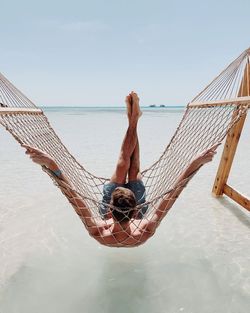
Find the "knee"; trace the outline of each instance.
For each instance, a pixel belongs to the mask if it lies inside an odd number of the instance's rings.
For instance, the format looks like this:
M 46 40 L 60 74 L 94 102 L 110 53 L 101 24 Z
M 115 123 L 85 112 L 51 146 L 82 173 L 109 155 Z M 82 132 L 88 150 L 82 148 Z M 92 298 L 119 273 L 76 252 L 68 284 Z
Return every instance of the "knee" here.
M 121 154 L 118 160 L 118 165 L 122 167 L 125 167 L 130 165 L 130 158 L 129 156 L 125 154 Z
M 120 158 L 119 159 L 117 165 L 117 169 L 120 170 L 127 170 L 129 169 L 129 165 L 130 165 L 129 159 L 123 158 L 124 157 Z

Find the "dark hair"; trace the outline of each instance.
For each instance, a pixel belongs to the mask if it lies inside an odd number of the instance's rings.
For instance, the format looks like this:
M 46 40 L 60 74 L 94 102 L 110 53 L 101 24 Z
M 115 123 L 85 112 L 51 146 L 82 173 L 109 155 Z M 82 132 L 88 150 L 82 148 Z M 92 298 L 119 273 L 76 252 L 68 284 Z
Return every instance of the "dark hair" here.
M 121 187 L 117 187 L 113 192 L 111 198 L 111 205 L 115 207 L 110 209 L 112 210 L 111 211 L 113 216 L 116 221 L 121 222 L 130 220 L 132 218 L 134 211 L 133 209 L 136 205 L 136 201 L 134 193 L 130 190 L 131 189 Z

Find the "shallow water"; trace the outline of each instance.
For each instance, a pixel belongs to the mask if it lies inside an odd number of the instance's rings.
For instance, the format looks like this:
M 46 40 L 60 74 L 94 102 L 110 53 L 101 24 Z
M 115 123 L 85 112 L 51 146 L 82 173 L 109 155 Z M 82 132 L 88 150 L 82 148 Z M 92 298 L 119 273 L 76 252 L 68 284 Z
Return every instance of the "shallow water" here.
M 132 249 L 112 249 L 101 246 L 89 237 L 78 218 L 62 195 L 43 172 L 25 156 L 24 152 L 4 130 L 0 128 L 0 160 L 1 164 L 0 199 L 0 313 L 58 313 L 100 312 L 139 313 L 145 312 L 166 313 L 184 312 L 191 313 L 248 313 L 250 305 L 250 214 L 226 198 L 216 199 L 211 196 L 211 190 L 219 159 L 220 152 L 214 162 L 202 168 L 184 191 L 157 231 L 154 237 L 143 246 Z M 101 176 L 110 176 L 117 158 L 122 137 L 126 127 L 126 119 L 122 110 L 61 109 L 47 112 L 50 121 L 68 148 L 87 169 Z M 142 168 L 147 167 L 158 158 L 168 142 L 182 116 L 180 110 L 153 110 L 145 112 L 140 122 L 139 131 L 141 150 Z M 249 141 L 250 123 L 248 119 L 242 136 L 229 183 L 250 197 L 250 145 Z

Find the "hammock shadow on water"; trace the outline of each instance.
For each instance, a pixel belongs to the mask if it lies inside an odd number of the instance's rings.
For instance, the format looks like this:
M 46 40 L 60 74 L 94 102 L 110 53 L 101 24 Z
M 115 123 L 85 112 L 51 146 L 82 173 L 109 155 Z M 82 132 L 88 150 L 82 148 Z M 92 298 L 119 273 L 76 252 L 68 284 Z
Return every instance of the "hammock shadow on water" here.
M 96 291 L 96 300 L 92 308 L 94 312 L 101 312 L 99 311 L 108 312 L 131 313 L 144 311 L 148 312 L 152 312 L 154 311 L 149 302 L 144 300 L 149 296 L 149 290 L 148 286 L 149 282 L 148 277 L 148 269 L 144 259 L 139 257 L 138 259 L 129 260 L 128 255 L 128 260 L 114 258 L 114 259 L 107 258 L 102 266 L 102 271 L 100 274 L 100 282 L 97 290 Z M 144 310 L 141 308 L 145 306 Z
M 228 199 L 224 197 L 220 198 L 217 198 L 217 199 L 220 203 L 221 204 L 227 209 L 243 224 L 250 229 L 250 220 L 245 211 L 244 212 L 239 209 L 242 208 L 238 205 L 234 203 L 233 203 Z

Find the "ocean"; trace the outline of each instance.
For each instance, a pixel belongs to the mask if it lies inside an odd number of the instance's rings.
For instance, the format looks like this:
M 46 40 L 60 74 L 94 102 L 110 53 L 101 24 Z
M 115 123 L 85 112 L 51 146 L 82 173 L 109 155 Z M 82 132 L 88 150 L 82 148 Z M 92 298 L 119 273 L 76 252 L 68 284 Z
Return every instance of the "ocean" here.
M 131 249 L 118 249 L 101 246 L 90 237 L 70 205 L 41 169 L 27 158 L 24 151 L 4 129 L 0 127 L 0 161 L 1 167 L 0 190 L 0 313 L 131 313 L 248 313 L 250 305 L 250 216 L 248 212 L 225 197 L 219 199 L 212 196 L 211 191 L 222 149 L 221 146 L 213 162 L 203 167 L 189 184 L 159 227 L 155 235 L 145 245 Z M 110 177 L 115 166 L 121 144 L 127 125 L 124 108 L 110 108 L 52 107 L 44 110 L 56 132 L 74 156 L 89 171 L 98 176 Z M 140 120 L 138 129 L 141 152 L 141 166 L 143 170 L 157 160 L 171 138 L 181 119 L 184 108 L 143 108 L 143 115 Z M 228 183 L 249 197 L 250 175 L 250 145 L 249 141 L 250 123 L 247 119 Z

